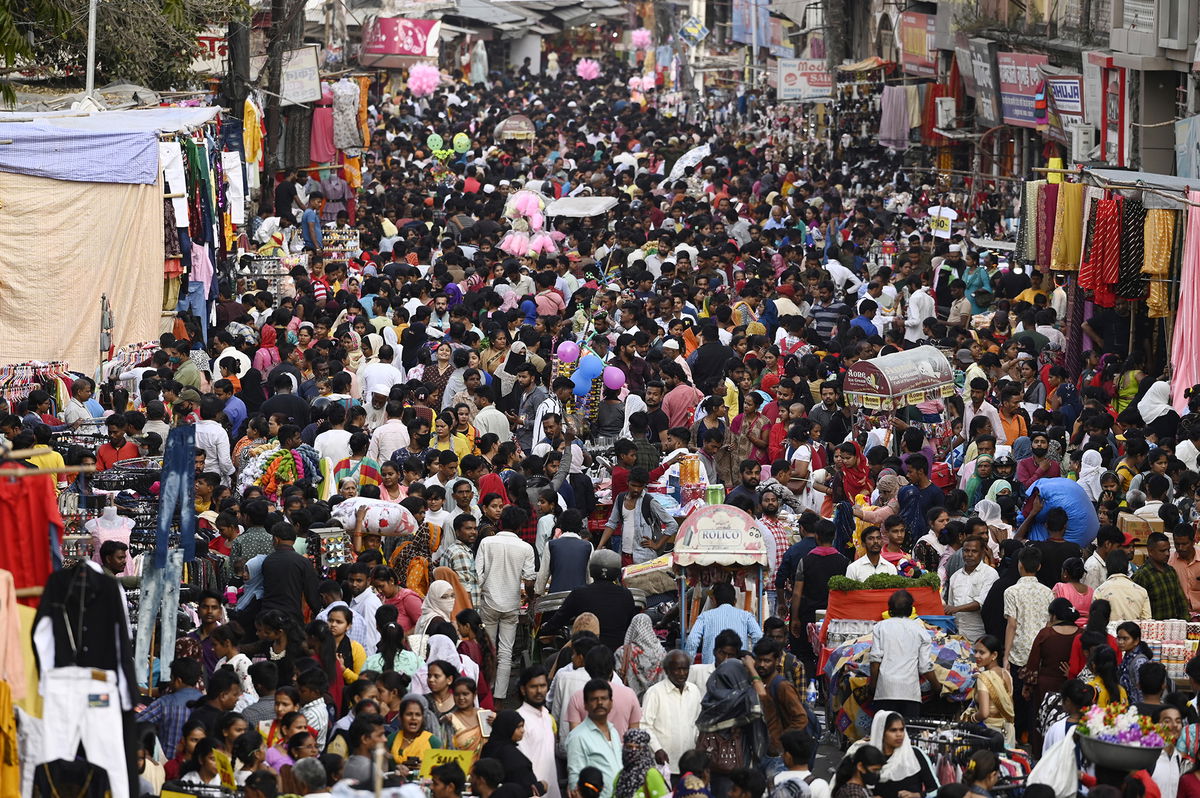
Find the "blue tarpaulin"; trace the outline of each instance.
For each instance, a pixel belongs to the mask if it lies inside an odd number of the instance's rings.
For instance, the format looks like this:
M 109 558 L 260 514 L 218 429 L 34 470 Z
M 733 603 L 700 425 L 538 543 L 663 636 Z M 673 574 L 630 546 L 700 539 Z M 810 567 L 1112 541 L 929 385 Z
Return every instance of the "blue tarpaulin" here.
M 0 113 L 0 140 L 11 140 L 11 144 L 0 145 L 0 171 L 75 182 L 150 184 L 157 183 L 159 172 L 158 133 L 183 131 L 203 124 L 217 115 L 218 108 L 201 107 L 197 108 L 162 108 L 91 112 Z

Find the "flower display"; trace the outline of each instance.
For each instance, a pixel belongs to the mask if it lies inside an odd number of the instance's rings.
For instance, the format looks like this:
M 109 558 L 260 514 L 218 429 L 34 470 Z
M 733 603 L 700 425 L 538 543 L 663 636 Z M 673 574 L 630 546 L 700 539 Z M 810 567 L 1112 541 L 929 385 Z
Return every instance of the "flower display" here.
M 1164 729 L 1159 725 L 1152 723 L 1148 717 L 1139 714 L 1136 708 L 1126 704 L 1110 703 L 1107 707 L 1093 706 L 1087 711 L 1076 728 L 1077 734 L 1113 744 L 1149 748 L 1161 748 L 1166 745 Z

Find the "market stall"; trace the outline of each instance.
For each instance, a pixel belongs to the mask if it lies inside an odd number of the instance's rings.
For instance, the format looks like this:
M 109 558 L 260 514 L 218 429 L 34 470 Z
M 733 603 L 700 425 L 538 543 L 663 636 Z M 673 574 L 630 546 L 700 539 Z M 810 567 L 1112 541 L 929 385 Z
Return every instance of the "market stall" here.
M 956 392 L 953 369 L 946 355 L 935 346 L 926 345 L 907 350 L 857 362 L 847 372 L 842 386 L 847 404 L 862 408 L 866 414 L 879 417 L 877 426 L 883 431 L 883 438 L 875 443 L 891 446 L 894 452 L 899 453 L 899 437 L 891 435 L 887 416 L 907 408 L 916 408 L 925 403 L 921 411 L 940 411 L 940 401 Z M 948 425 L 924 422 L 915 413 L 908 423 L 920 423 L 928 438 L 936 447 L 949 431 Z
M 766 618 L 763 597 L 763 582 L 768 564 L 768 557 L 761 531 L 752 517 L 743 511 L 726 504 L 712 504 L 700 508 L 689 514 L 678 530 L 672 561 L 678 570 L 681 609 L 681 635 L 686 638 L 688 627 L 705 607 L 703 592 L 695 589 L 722 582 L 732 582 L 739 591 L 741 609 L 754 613 L 760 623 Z
M 493 133 L 495 140 L 500 142 L 513 140 L 520 141 L 532 141 L 536 136 L 536 128 L 531 120 L 526 115 L 516 114 L 501 121 L 494 129 Z

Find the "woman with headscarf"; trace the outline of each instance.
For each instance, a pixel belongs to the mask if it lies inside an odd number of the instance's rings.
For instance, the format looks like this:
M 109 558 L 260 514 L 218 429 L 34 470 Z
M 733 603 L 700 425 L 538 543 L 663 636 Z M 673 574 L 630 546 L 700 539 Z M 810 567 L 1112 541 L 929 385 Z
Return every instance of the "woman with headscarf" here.
M 852 506 L 857 496 L 861 494 L 869 495 L 872 489 L 872 484 L 868 462 L 857 442 L 847 442 L 837 446 L 834 451 L 835 475 L 829 486 L 812 485 L 825 494 L 821 515 L 825 518 L 832 518 L 835 504 L 848 501 Z
M 966 485 L 966 491 L 968 499 L 968 506 L 973 506 L 986 497 L 987 492 L 995 478 L 992 472 L 994 460 L 992 456 L 984 454 L 976 457 L 974 470 Z
M 465 676 L 474 679 L 478 682 L 480 674 L 479 665 L 469 658 L 461 655 L 458 651 L 453 641 L 445 635 L 436 634 L 429 637 L 428 646 L 428 652 L 424 658 L 426 664 L 419 668 L 413 676 L 411 684 L 411 691 L 421 694 L 429 693 L 428 676 L 428 668 L 430 662 L 443 661 L 454 667 L 459 676 Z
M 339 336 L 339 340 L 345 349 L 347 354 L 346 365 L 347 370 L 353 373 L 357 372 L 359 367 L 365 360 L 361 345 L 362 338 L 354 329 L 348 329 Z
M 422 604 L 421 614 L 410 634 L 423 636 L 427 635 L 430 625 L 436 621 L 443 621 L 452 625 L 454 621 L 454 588 L 449 582 L 436 580 L 431 582 Z
M 435 581 L 442 581 L 450 584 L 454 595 L 452 617 L 457 617 L 462 610 L 474 608 L 468 592 L 455 571 L 445 566 L 437 566 L 432 573 L 432 577 Z
M 613 793 L 614 798 L 662 798 L 670 793 L 670 789 L 662 775 L 655 766 L 654 754 L 651 749 L 649 732 L 641 729 L 630 729 L 624 734 L 622 750 L 622 769 L 615 785 Z
M 650 617 L 644 613 L 640 613 L 632 619 L 625 636 L 624 644 L 616 650 L 617 672 L 626 686 L 634 690 L 640 700 L 645 691 L 663 678 L 664 672 L 662 664 L 667 653 L 654 631 Z
M 572 624 L 569 639 L 573 639 L 576 634 L 583 631 L 587 631 L 598 637 L 600 633 L 600 626 L 598 616 L 590 612 L 579 613 Z M 550 680 L 552 681 L 557 671 L 564 667 L 572 661 L 573 653 L 569 640 L 558 653 L 550 668 Z
M 240 379 L 240 387 L 236 395 L 243 401 L 249 414 L 255 414 L 266 400 L 262 377 L 258 370 L 250 367 Z
M 939 787 L 932 765 L 924 753 L 913 746 L 906 732 L 904 718 L 899 713 L 888 711 L 878 711 L 873 718 L 869 738 L 855 742 L 846 752 L 846 757 L 852 757 L 858 749 L 869 744 L 884 753 L 886 761 L 880 773 L 879 781 L 872 793 L 879 798 L 898 798 L 903 792 L 924 795 L 934 792 Z
M 975 514 L 988 525 L 988 548 L 992 555 L 993 560 L 998 560 L 1000 555 L 1000 543 L 1011 538 L 1013 531 L 1011 525 L 1004 522 L 1000 505 L 994 499 L 984 498 L 975 505 Z
M 880 472 L 876 485 L 875 495 L 870 506 L 854 504 L 853 514 L 869 525 L 879 525 L 890 516 L 899 512 L 898 493 L 899 489 L 907 484 L 907 480 L 899 476 L 891 469 L 884 469 Z
M 251 620 L 257 613 L 259 603 L 264 593 L 264 580 L 262 574 L 262 564 L 267 555 L 261 554 L 248 559 L 245 564 L 247 576 L 243 586 L 243 590 L 236 603 L 236 612 L 244 628 L 249 628 L 245 622 Z
M 500 762 L 504 769 L 503 783 L 519 785 L 525 794 L 544 794 L 547 786 L 537 780 L 532 764 L 526 755 L 519 750 L 517 744 L 524 736 L 524 720 L 520 714 L 514 710 L 501 710 L 492 721 L 490 736 L 481 751 L 481 757 L 494 759 Z
M 276 345 L 277 337 L 277 330 L 269 324 L 265 324 L 261 329 L 259 347 L 253 358 L 252 367 L 258 371 L 262 378 L 266 380 L 271 370 L 281 362 L 281 357 Z
M 1102 456 L 1098 450 L 1088 448 L 1082 455 L 1078 482 L 1083 487 L 1088 498 L 1094 504 L 1099 502 L 1102 490 L 1101 483 L 1101 478 L 1105 471 Z
M 768 738 L 760 700 L 751 676 L 753 664 L 730 658 L 719 664 L 709 677 L 701 703 L 701 710 L 696 721 L 696 728 L 700 733 L 696 747 L 702 750 L 735 748 L 735 761 L 742 763 L 759 761 L 766 755 Z
M 1154 441 L 1169 437 L 1174 438 L 1179 426 L 1180 416 L 1171 406 L 1170 384 L 1163 379 L 1152 384 L 1136 405 L 1143 422 L 1147 439 Z

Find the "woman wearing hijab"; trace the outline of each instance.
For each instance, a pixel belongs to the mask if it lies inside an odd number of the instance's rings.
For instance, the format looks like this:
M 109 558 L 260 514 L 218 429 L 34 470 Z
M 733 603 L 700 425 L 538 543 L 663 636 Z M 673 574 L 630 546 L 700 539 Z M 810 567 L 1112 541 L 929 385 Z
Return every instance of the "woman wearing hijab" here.
M 262 565 L 267 555 L 260 554 L 248 559 L 245 564 L 247 574 L 242 593 L 238 598 L 236 606 L 236 611 L 245 626 L 244 620 L 251 620 L 257 613 L 258 605 L 264 593 L 264 582 L 262 574 Z
M 986 498 L 979 501 L 975 506 L 975 511 L 979 518 L 988 525 L 988 546 L 994 560 L 998 560 L 1000 555 L 1000 543 L 1011 538 L 1013 531 L 1011 525 L 1004 522 L 1000 505 L 993 499 Z
M 536 779 L 530 759 L 518 749 L 517 745 L 524 736 L 524 720 L 516 710 L 502 710 L 493 718 L 489 740 L 482 748 L 481 757 L 495 759 L 504 767 L 504 783 L 520 785 L 526 794 L 541 795 L 546 792 L 546 785 Z
M 623 645 L 616 650 L 617 671 L 623 682 L 635 692 L 640 700 L 647 689 L 662 679 L 665 674 L 662 665 L 666 652 L 654 631 L 650 617 L 644 613 L 640 613 L 632 619 L 625 636 Z
M 898 798 L 903 793 L 928 794 L 937 790 L 939 786 L 932 766 L 925 754 L 914 747 L 906 732 L 904 719 L 898 712 L 880 711 L 873 718 L 869 739 L 856 741 L 847 751 L 845 757 L 852 757 L 859 748 L 869 744 L 884 753 L 886 760 L 880 773 L 879 782 L 872 793 L 880 798 Z
M 1138 411 L 1142 418 L 1146 434 L 1148 440 L 1155 441 L 1170 437 L 1174 438 L 1178 429 L 1180 417 L 1171 405 L 1169 382 L 1160 380 L 1151 385 L 1137 404 Z
M 281 356 L 276 346 L 277 332 L 273 326 L 267 324 L 261 329 L 259 347 L 253 358 L 252 365 L 265 381 L 268 377 L 270 371 L 281 362 Z
M 437 566 L 432 573 L 432 578 L 436 581 L 442 581 L 448 583 L 452 588 L 454 600 L 453 604 L 452 617 L 457 617 L 459 613 L 465 609 L 473 609 L 473 604 L 468 592 L 455 571 L 445 566 Z
M 1102 490 L 1101 483 L 1101 478 L 1105 471 L 1102 456 L 1098 450 L 1088 448 L 1082 455 L 1078 482 L 1084 489 L 1089 500 L 1094 504 L 1099 502 Z
M 411 686 L 412 691 L 419 694 L 429 693 L 428 678 L 428 664 L 437 661 L 443 661 L 454 667 L 457 671 L 459 676 L 465 676 L 478 681 L 480 676 L 480 670 L 479 665 L 469 658 L 461 655 L 452 640 L 444 635 L 437 634 L 430 637 L 428 644 L 428 653 L 424 658 L 426 664 L 416 671 L 412 679 Z
M 429 627 L 434 621 L 440 620 L 450 624 L 454 623 L 454 591 L 450 582 L 434 580 L 430 585 L 422 604 L 421 614 L 412 631 L 413 635 L 426 635 Z
M 613 794 L 614 798 L 663 798 L 670 793 L 670 789 L 662 775 L 655 766 L 654 756 L 651 750 L 649 732 L 641 729 L 630 729 L 624 734 L 622 752 L 622 769 L 615 785 Z
M 967 507 L 973 507 L 986 497 L 989 489 L 996 478 L 992 471 L 993 457 L 988 454 L 982 454 L 975 458 L 975 469 L 967 483 Z
M 855 504 L 852 508 L 854 516 L 861 519 L 868 525 L 880 525 L 889 517 L 899 512 L 898 490 L 908 482 L 897 475 L 890 469 L 884 469 L 880 474 L 876 486 L 876 495 L 872 507 Z
M 338 338 L 347 352 L 346 368 L 349 372 L 357 372 L 358 368 L 364 361 L 364 354 L 361 347 L 361 338 L 359 334 L 352 329 L 348 329 Z

